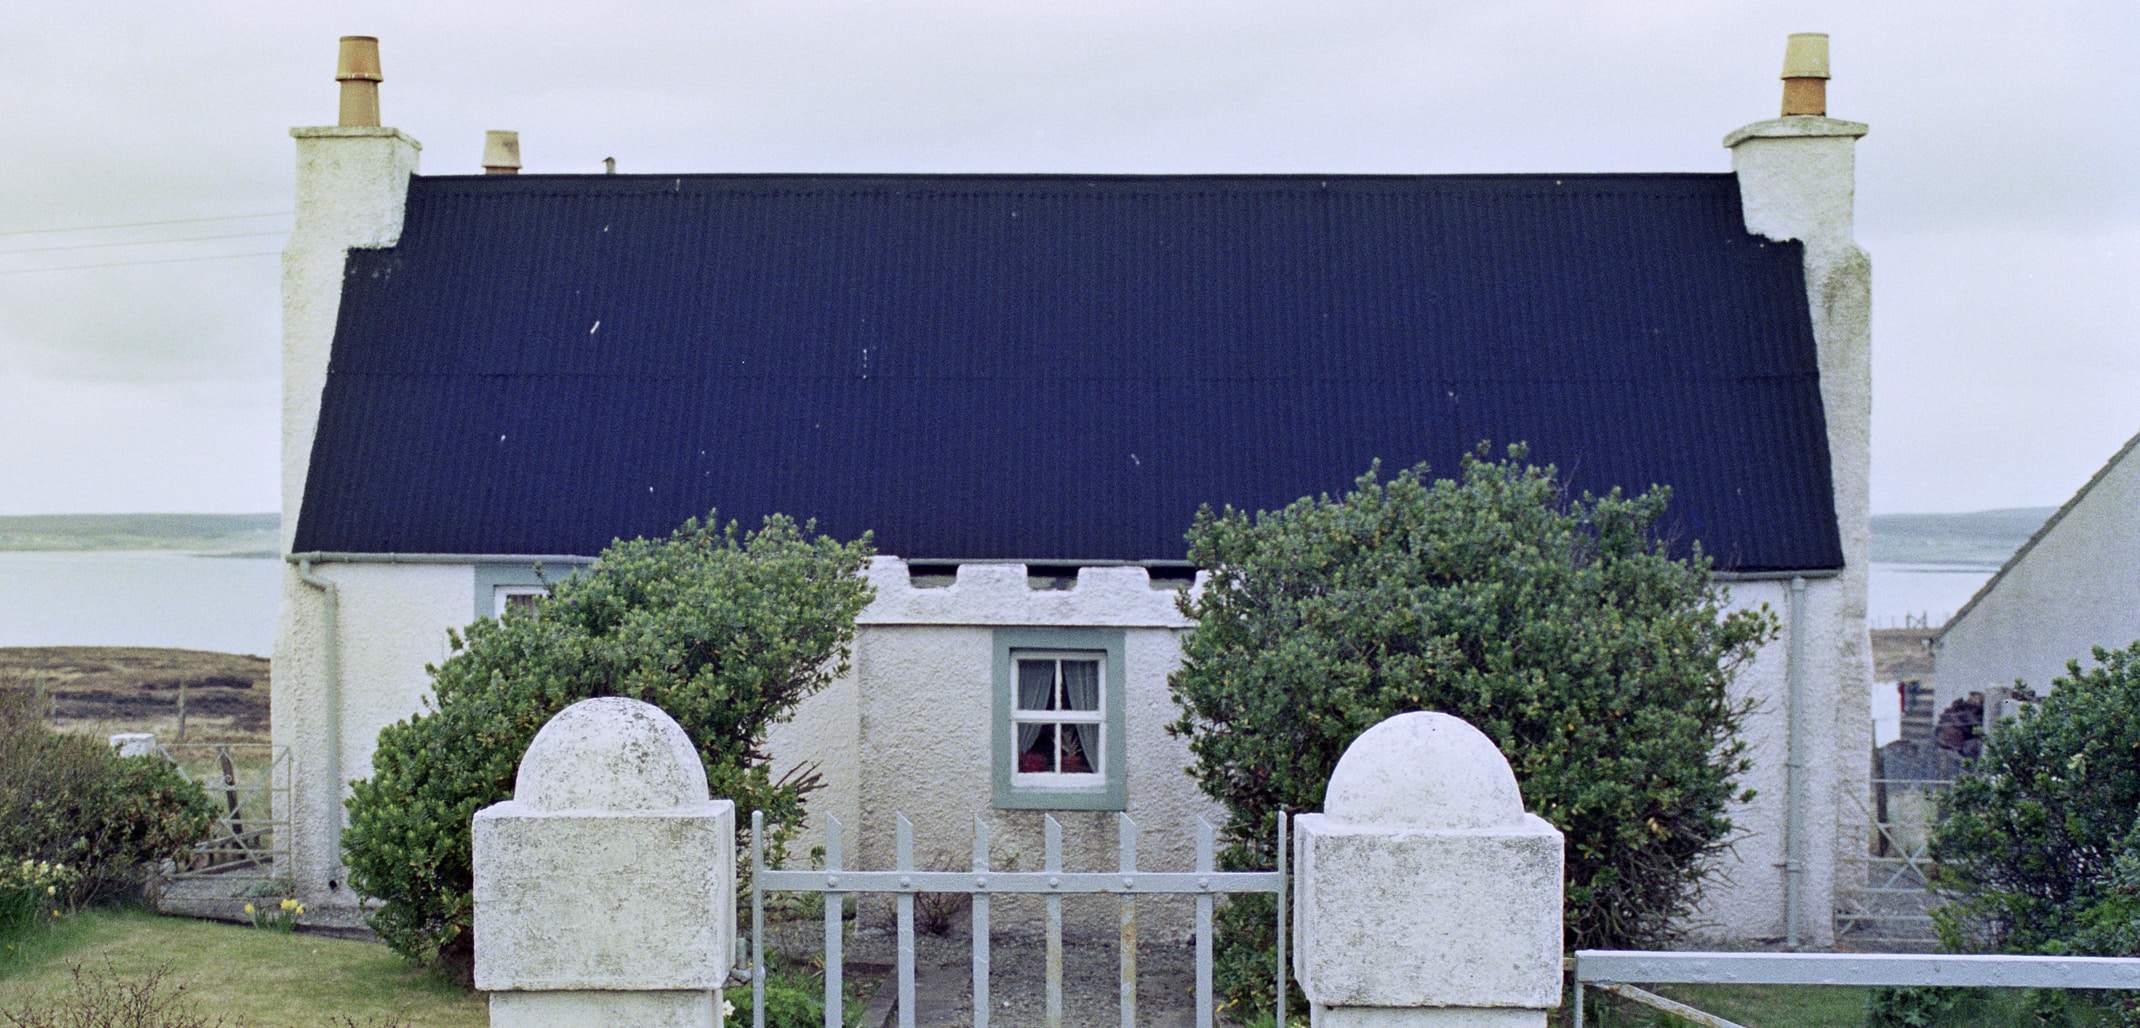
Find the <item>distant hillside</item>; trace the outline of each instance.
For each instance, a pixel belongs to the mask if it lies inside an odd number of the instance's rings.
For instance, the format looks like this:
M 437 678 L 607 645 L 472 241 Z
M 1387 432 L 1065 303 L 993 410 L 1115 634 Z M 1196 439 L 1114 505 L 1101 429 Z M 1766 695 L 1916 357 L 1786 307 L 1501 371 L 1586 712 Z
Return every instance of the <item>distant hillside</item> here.
M 1871 560 L 1882 563 L 1971 565 L 1993 567 L 2003 564 L 2054 512 L 2052 507 L 2005 509 L 1953 514 L 1888 514 L 1871 517 Z
M 279 547 L 279 514 L 91 514 L 0 516 L 0 550 L 17 551 L 155 550 L 221 554 L 254 553 L 273 554 Z

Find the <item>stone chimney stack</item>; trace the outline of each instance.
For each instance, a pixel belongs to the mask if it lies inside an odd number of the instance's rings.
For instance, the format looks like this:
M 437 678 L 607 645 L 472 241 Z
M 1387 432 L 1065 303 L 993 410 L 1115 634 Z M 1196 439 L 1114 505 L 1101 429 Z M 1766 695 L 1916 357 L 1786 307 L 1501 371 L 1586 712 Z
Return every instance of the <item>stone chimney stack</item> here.
M 1790 36 L 1783 69 L 1782 116 L 1742 127 L 1725 136 L 1740 191 L 1746 229 L 1757 236 L 1800 243 L 1812 332 L 1816 342 L 1836 512 L 1845 565 L 1840 574 L 1792 591 L 1790 618 L 1806 632 L 1806 666 L 1790 671 L 1803 709 L 1820 713 L 1793 734 L 1792 828 L 1766 835 L 1775 842 L 1739 848 L 1743 870 L 1756 878 L 1778 865 L 1785 869 L 1778 910 L 1808 912 L 1798 919 L 1785 912 L 1778 925 L 1810 946 L 1832 941 L 1832 912 L 1838 883 L 1837 854 L 1854 845 L 1844 825 L 1852 792 L 1862 796 L 1871 771 L 1863 746 L 1848 742 L 1864 735 L 1871 667 L 1865 620 L 1869 552 L 1870 384 L 1870 261 L 1854 240 L 1854 150 L 1867 125 L 1827 117 L 1828 36 L 1810 33 Z
M 339 301 L 343 266 L 348 248 L 391 246 L 399 240 L 409 177 L 416 171 L 420 143 L 397 129 L 379 126 L 378 83 L 382 81 L 377 40 L 370 37 L 343 37 L 335 76 L 341 87 L 340 125 L 291 129 L 297 148 L 296 219 L 283 253 L 284 345 L 283 545 L 292 543 Z
M 1870 261 L 1854 240 L 1854 146 L 1868 126 L 1826 116 L 1826 85 L 1829 79 L 1828 37 L 1820 33 L 1791 35 L 1783 71 L 1784 116 L 1747 125 L 1724 137 L 1739 184 L 1746 227 L 1753 234 L 1801 243 L 1814 332 L 1819 344 L 1821 379 L 1846 561 L 1861 571 L 1868 552 L 1870 384 L 1869 341 Z
M 341 98 L 337 126 L 291 128 L 296 144 L 296 222 L 282 253 L 283 320 L 282 493 L 281 549 L 288 554 L 294 542 L 340 300 L 347 253 L 353 247 L 387 247 L 398 243 L 410 177 L 416 170 L 420 144 L 400 130 L 380 125 L 378 85 L 382 79 L 376 38 L 344 37 L 335 70 Z M 310 576 L 309 566 L 285 563 L 282 576 L 271 700 L 274 744 L 314 756 L 323 770 L 296 777 L 290 799 L 291 882 L 318 923 L 361 923 L 362 908 L 342 878 L 339 857 L 343 787 L 341 770 L 367 767 L 371 740 L 343 736 L 331 581 Z

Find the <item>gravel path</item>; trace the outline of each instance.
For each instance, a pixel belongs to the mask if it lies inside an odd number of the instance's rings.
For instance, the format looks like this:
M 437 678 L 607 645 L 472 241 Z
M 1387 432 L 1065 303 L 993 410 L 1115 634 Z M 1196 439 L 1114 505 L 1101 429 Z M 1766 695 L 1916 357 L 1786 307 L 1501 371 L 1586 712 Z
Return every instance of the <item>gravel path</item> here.
M 970 1028 L 973 1022 L 970 932 L 944 936 L 916 935 L 916 1023 L 919 1028 Z M 1137 966 L 1137 1024 L 1160 1028 L 1190 1028 L 1194 1023 L 1194 949 L 1174 942 L 1145 942 L 1139 946 Z M 992 1006 L 991 1026 L 1036 1026 L 1044 1024 L 1045 984 L 1045 945 L 1037 939 L 999 936 L 992 942 L 989 993 Z M 1085 1028 L 1120 1025 L 1118 947 L 1109 941 L 1065 941 L 1063 1025 Z M 895 965 L 896 938 L 889 930 L 861 929 L 848 936 L 843 953 L 849 965 Z M 768 934 L 768 942 L 799 958 L 814 958 L 822 955 L 822 924 L 789 923 Z M 895 977 L 887 974 L 863 1028 L 897 1023 L 891 1012 L 896 991 Z

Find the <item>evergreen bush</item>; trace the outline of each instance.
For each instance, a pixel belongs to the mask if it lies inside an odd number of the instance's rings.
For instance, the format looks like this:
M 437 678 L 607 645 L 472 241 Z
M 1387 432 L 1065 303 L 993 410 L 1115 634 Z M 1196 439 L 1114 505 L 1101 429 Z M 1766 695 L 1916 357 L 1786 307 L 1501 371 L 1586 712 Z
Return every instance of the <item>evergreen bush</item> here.
M 180 858 L 213 830 L 218 813 L 202 789 L 161 756 L 120 757 L 101 740 L 51 731 L 43 722 L 40 697 L 27 689 L 0 689 L 0 857 L 69 867 L 66 884 L 54 894 L 67 907 L 122 897 L 136 891 L 164 860 Z
M 1950 900 L 1934 912 L 1942 943 L 1950 948 L 2121 956 L 2140 954 L 2140 816 L 2140 641 L 2122 650 L 2093 649 L 2096 666 L 2085 670 L 2074 660 L 2043 696 L 1994 726 L 1984 751 L 1952 785 L 1943 821 L 1932 838 L 1933 885 Z
M 581 574 L 559 582 L 534 612 L 478 621 L 452 640 L 457 652 L 430 671 L 434 693 L 426 711 L 381 730 L 371 779 L 355 783 L 343 848 L 352 887 L 381 902 L 368 921 L 393 948 L 421 963 L 436 963 L 464 978 L 472 971 L 471 818 L 477 810 L 510 797 L 520 760 L 537 730 L 563 708 L 585 698 L 614 695 L 651 702 L 677 720 L 696 744 L 714 796 L 735 800 L 739 824 L 761 809 L 770 827 L 795 826 L 814 774 L 772 780 L 763 744 L 768 727 L 790 716 L 797 703 L 847 671 L 855 619 L 873 593 L 860 573 L 870 554 L 868 539 L 842 544 L 776 515 L 747 535 L 710 517 L 688 522 L 666 539 L 619 541 Z
M 1230 868 L 1270 867 L 1277 812 L 1319 809 L 1334 763 L 1354 737 L 1394 713 L 1434 709 L 1466 719 L 1498 743 L 1514 769 L 1528 807 L 1566 833 L 1565 940 L 1572 947 L 1648 947 L 1668 939 L 1694 904 L 1733 828 L 1726 808 L 1753 795 L 1733 783 L 1750 766 L 1739 731 L 1752 706 L 1726 691 L 1736 669 L 1776 632 L 1767 609 L 1729 611 L 1698 546 L 1679 559 L 1655 533 L 1669 493 L 1567 497 L 1552 467 L 1530 466 L 1520 445 L 1497 462 L 1483 445 L 1464 459 L 1459 480 L 1432 480 L 1423 464 L 1381 483 L 1373 469 L 1343 498 L 1306 498 L 1276 513 L 1200 512 L 1190 533 L 1191 559 L 1211 577 L 1181 608 L 1196 621 L 1171 684 L 1202 789 L 1228 808 L 1223 861 Z M 1274 928 L 1269 897 L 1241 897 L 1226 910 L 1219 969 L 1242 1013 L 1269 1008 Z

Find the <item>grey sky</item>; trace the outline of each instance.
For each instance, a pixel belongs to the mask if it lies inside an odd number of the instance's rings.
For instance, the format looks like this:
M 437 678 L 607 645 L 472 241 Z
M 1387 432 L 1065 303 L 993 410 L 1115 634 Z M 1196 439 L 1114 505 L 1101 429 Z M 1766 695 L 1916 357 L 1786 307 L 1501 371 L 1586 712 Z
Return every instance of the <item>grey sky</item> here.
M 1775 113 L 1784 35 L 1823 30 L 1834 37 L 1830 113 L 1872 125 L 1859 151 L 1859 237 L 1875 262 L 1874 510 L 1959 510 L 2060 503 L 2140 424 L 2140 138 L 2140 6 L 2124 0 L 2019 5 L 1950 0 L 1811 2 L 1080 3 L 684 2 L 312 5 L 89 2 L 18 9 L 0 43 L 0 141 L 0 436 L 0 514 L 90 511 L 264 511 L 277 506 L 278 266 L 273 256 L 27 273 L 20 269 L 274 251 L 274 234 L 141 247 L 19 251 L 113 241 L 231 236 L 286 229 L 288 217 L 36 235 L 34 230 L 290 210 L 293 125 L 333 122 L 335 37 L 353 32 L 382 36 L 385 120 L 422 140 L 425 172 L 475 172 L 483 129 L 519 129 L 529 172 L 594 172 L 611 155 L 624 171 L 1443 172 L 1724 171 L 1723 133 Z

